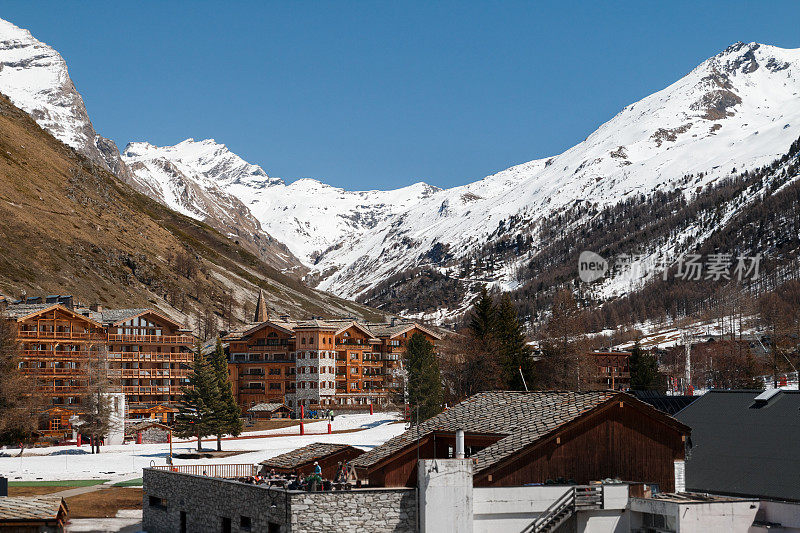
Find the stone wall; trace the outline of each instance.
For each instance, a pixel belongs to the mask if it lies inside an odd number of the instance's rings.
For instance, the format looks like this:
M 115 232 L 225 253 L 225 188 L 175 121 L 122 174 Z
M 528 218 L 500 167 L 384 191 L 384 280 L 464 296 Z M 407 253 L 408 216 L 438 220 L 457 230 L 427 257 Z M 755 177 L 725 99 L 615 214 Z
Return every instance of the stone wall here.
M 292 531 L 315 532 L 394 533 L 411 533 L 416 531 L 417 513 L 416 489 L 359 489 L 351 491 L 297 493 L 292 495 Z
M 230 522 L 230 531 L 276 533 L 303 532 L 353 532 L 400 533 L 416 531 L 417 507 L 415 489 L 361 489 L 350 491 L 320 492 L 311 493 L 268 488 L 219 479 L 145 468 L 143 486 L 143 529 L 149 533 L 161 533 L 185 531 L 195 533 L 216 533 L 225 530 L 224 522 Z M 182 520 L 186 527 L 181 529 Z

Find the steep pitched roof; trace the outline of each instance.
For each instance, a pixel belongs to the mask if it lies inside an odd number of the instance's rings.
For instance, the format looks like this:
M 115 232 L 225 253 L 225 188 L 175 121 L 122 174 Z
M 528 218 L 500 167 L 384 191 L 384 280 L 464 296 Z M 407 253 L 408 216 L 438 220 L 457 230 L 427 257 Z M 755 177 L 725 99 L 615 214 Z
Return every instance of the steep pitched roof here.
M 321 443 L 313 443 L 306 446 L 261 462 L 261 464 L 269 468 L 293 469 L 300 467 L 313 461 L 319 460 L 331 455 L 350 448 L 358 450 L 350 445 L 343 444 Z
M 800 391 L 781 391 L 762 401 L 755 400 L 764 391 L 716 391 L 712 390 L 695 401 L 677 414 L 675 418 L 691 427 L 691 447 L 686 460 L 686 486 L 688 490 L 738 496 L 749 496 L 800 501 L 800 451 L 796 444 L 800 439 Z
M 437 339 L 441 339 L 441 335 L 429 328 L 415 322 L 402 321 L 398 323 L 370 323 L 366 325 L 373 333 L 377 337 L 386 337 L 391 338 L 411 330 L 415 328 L 420 330 Z
M 435 432 L 454 432 L 461 428 L 467 433 L 498 435 L 501 439 L 473 455 L 475 462 L 474 472 L 478 473 L 495 465 L 557 429 L 615 397 L 620 396 L 636 401 L 632 396 L 612 391 L 588 391 L 584 392 L 562 391 L 523 392 L 502 391 L 479 393 L 448 410 L 422 423 L 418 431 L 414 428 L 392 439 L 354 460 L 355 467 L 371 468 L 406 447 L 413 446 L 418 439 Z M 670 418 L 658 412 L 659 417 Z M 684 426 L 673 420 L 675 426 Z
M 151 308 L 131 308 L 127 309 L 114 309 L 104 310 L 100 312 L 102 322 L 106 325 L 115 325 L 126 321 L 149 313 L 153 314 L 177 327 L 184 327 L 182 324 L 170 318 L 158 310 Z
M 12 304 L 7 307 L 4 314 L 8 317 L 19 321 L 28 317 L 46 312 L 55 309 L 62 311 L 74 317 L 82 319 L 92 323 L 98 327 L 102 327 L 101 323 L 93 318 L 82 314 L 60 304 L 55 303 L 53 304 Z

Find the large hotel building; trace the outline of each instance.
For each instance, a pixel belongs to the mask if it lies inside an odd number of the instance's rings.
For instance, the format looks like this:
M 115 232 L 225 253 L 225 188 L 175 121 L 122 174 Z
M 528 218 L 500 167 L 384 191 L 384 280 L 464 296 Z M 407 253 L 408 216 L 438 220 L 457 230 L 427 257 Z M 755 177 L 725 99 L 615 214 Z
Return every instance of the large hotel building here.
M 269 317 L 263 292 L 259 296 L 254 323 L 225 337 L 229 358 L 229 371 L 234 391 L 243 410 L 260 403 L 286 403 L 291 409 L 300 406 L 327 408 L 333 406 L 384 405 L 397 399 L 392 397 L 402 391 L 402 356 L 412 335 L 419 332 L 434 344 L 441 338 L 437 333 L 415 322 L 395 320 L 388 323 L 370 323 L 347 319 L 327 319 L 293 320 L 287 316 Z
M 182 325 L 157 310 L 144 308 L 108 310 L 95 306 L 87 308 L 74 305 L 72 296 L 51 296 L 44 298 L 30 298 L 6 305 L 0 316 L 16 323 L 21 357 L 20 367 L 46 405 L 40 427 L 44 435 L 61 435 L 70 427 L 69 419 L 81 411 L 81 406 L 92 385 L 93 376 L 102 374 L 109 381 L 108 392 L 124 392 L 127 418 L 158 418 L 165 422 L 171 422 L 193 358 L 192 349 L 196 339 Z
M 83 307 L 74 303 L 72 296 L 49 296 L 45 298 L 29 298 L 0 306 L 0 317 L 15 322 L 21 350 L 20 369 L 31 378 L 32 388 L 47 403 L 39 428 L 44 435 L 63 435 L 70 427 L 69 419 L 78 414 L 91 385 L 93 369 L 103 366 L 110 383 L 109 390 L 125 394 L 126 418 L 156 418 L 169 424 L 177 411 L 181 390 L 188 378 L 196 340 L 189 330 L 157 309 L 144 308 L 108 310 L 97 306 Z M 437 333 L 417 323 L 397 320 L 387 323 L 370 323 L 347 319 L 327 319 L 293 320 L 287 316 L 269 317 L 263 292 L 259 295 L 254 322 L 224 337 L 233 389 L 243 411 L 259 403 L 284 403 L 291 408 L 388 404 L 402 389 L 402 357 L 407 341 L 418 332 L 435 344 L 440 338 Z

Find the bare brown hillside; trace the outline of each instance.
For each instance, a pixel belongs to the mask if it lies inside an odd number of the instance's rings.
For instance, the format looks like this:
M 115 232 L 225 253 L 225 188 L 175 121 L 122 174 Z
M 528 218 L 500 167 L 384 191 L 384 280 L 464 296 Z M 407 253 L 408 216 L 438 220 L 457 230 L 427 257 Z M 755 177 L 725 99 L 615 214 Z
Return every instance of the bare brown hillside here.
M 222 328 L 248 315 L 259 287 L 265 289 L 276 313 L 287 313 L 297 316 L 330 315 L 378 318 L 377 311 L 309 288 L 276 270 L 205 224 L 179 214 L 137 192 L 94 163 L 52 137 L 6 98 L 0 95 L 0 293 L 9 296 L 71 293 L 86 303 L 97 302 L 108 306 L 137 305 L 158 305 L 175 314 L 215 316 Z

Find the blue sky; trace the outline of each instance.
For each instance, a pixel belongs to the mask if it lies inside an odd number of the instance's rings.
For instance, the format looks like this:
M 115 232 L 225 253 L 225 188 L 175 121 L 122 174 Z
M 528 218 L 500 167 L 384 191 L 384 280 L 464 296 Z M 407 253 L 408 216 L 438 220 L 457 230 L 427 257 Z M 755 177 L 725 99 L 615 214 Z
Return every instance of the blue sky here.
M 123 147 L 130 140 L 145 140 L 157 145 L 174 144 L 188 137 L 214 138 L 273 175 L 289 180 L 310 176 L 349 189 L 394 188 L 422 180 L 441 187 L 463 184 L 518 163 L 559 153 L 580 141 L 625 106 L 672 83 L 708 57 L 736 41 L 757 41 L 789 48 L 800 48 L 800 2 L 550 2 L 219 2 L 38 2 L 5 0 L 0 15 L 62 52 L 97 130 Z

